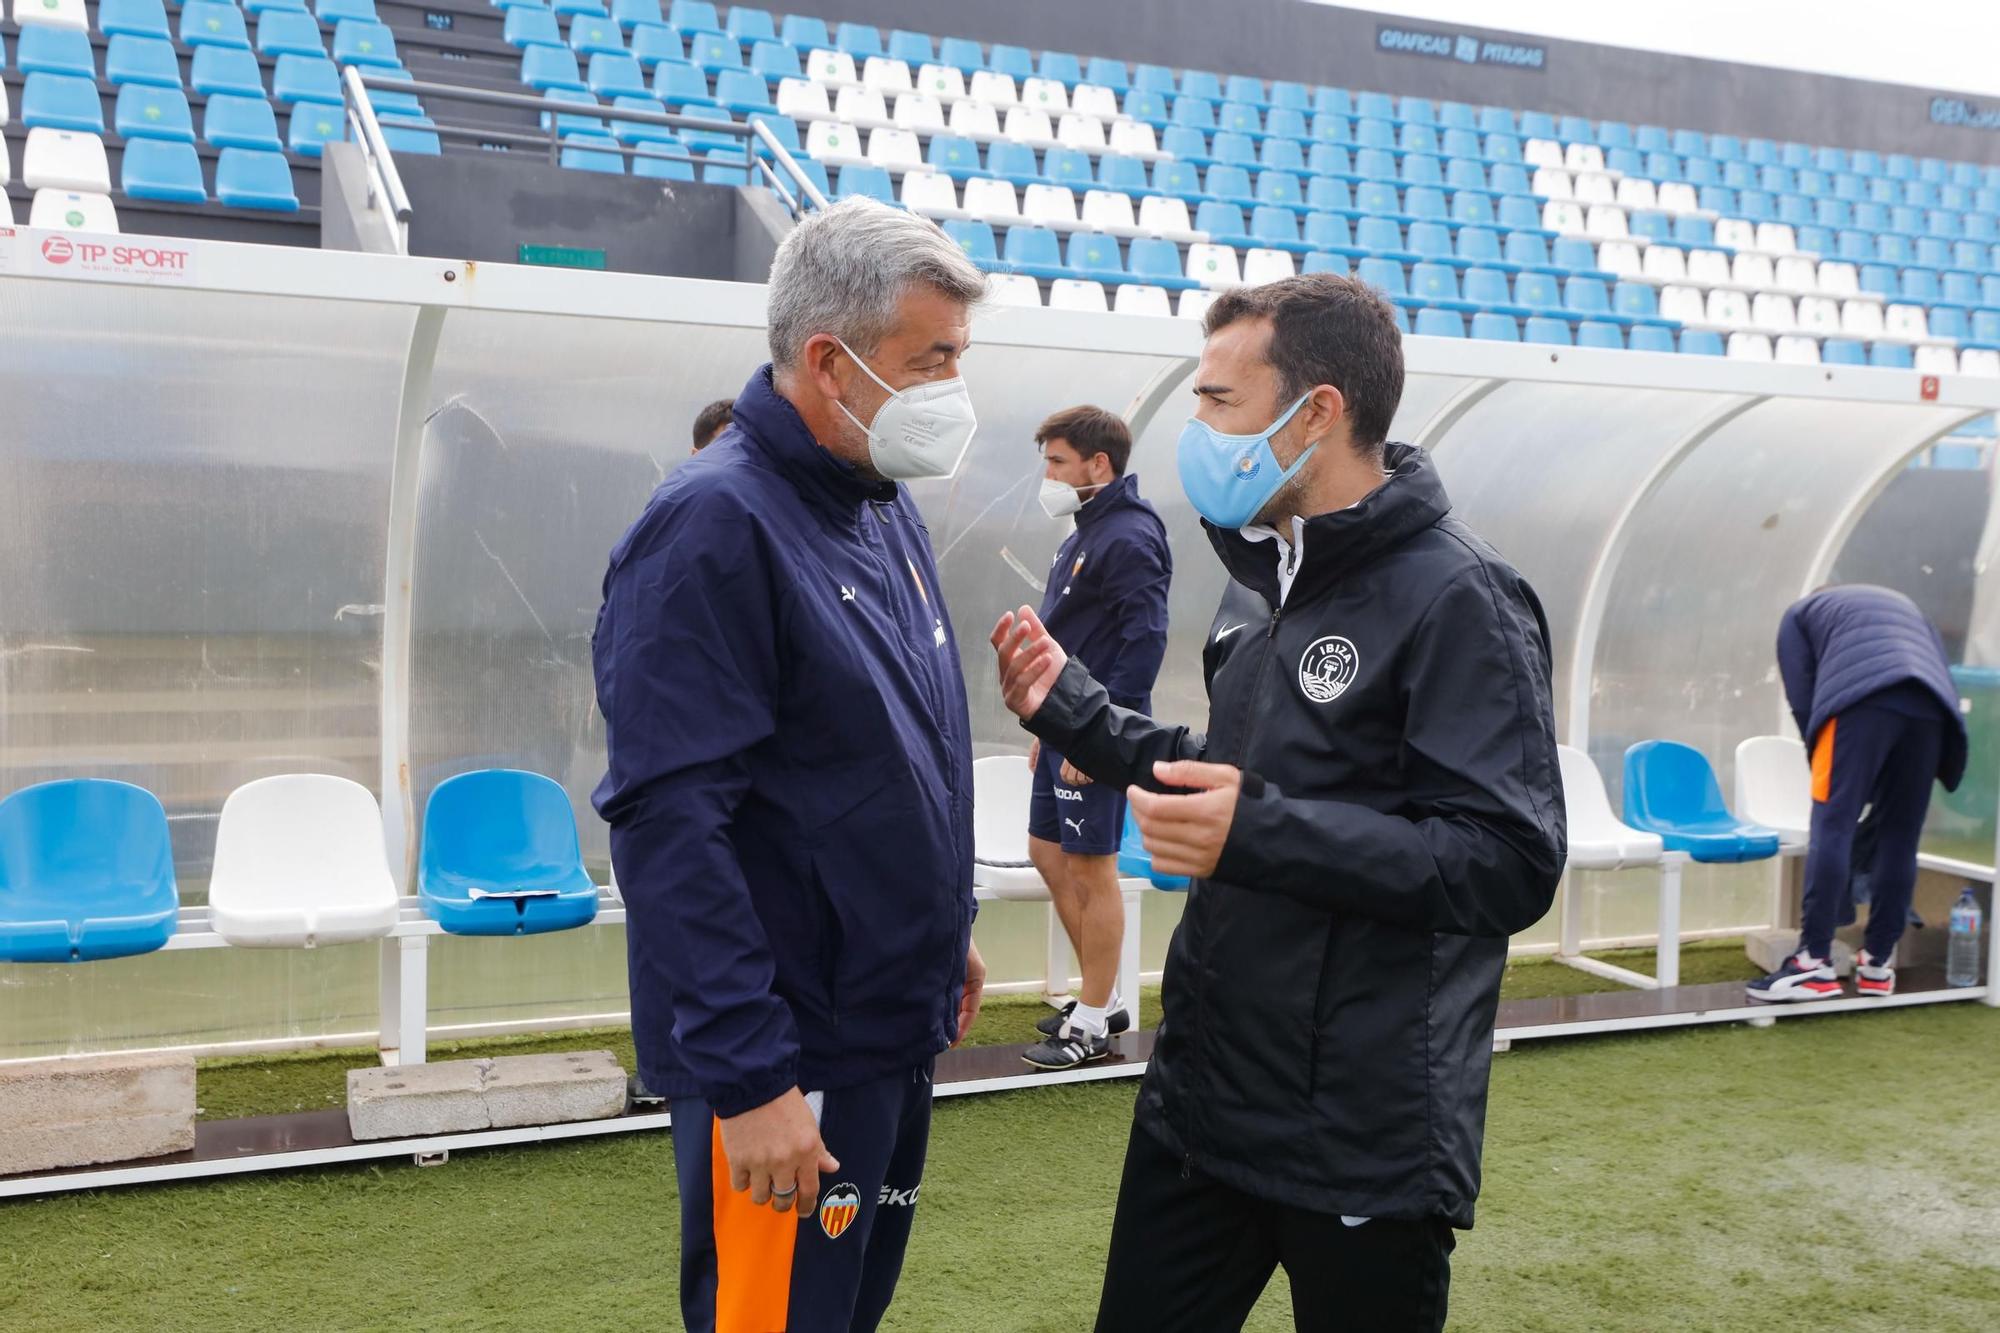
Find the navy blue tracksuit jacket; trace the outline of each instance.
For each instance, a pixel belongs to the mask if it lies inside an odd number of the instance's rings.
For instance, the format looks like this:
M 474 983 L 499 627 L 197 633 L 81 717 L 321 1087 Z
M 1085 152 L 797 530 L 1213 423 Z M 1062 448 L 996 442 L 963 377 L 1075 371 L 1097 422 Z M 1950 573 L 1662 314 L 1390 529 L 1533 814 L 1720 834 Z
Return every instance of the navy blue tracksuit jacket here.
M 1168 594 L 1172 565 L 1165 526 L 1153 507 L 1139 496 L 1136 475 L 1128 474 L 1109 484 L 1075 513 L 1075 529 L 1058 550 L 1039 614 L 1046 627 L 1069 656 L 1081 661 L 1118 706 L 1149 713 L 1150 694 L 1164 657 L 1168 624 Z
M 925 527 L 903 487 L 868 480 L 818 446 L 793 407 L 774 391 L 768 365 L 751 376 L 722 435 L 665 481 L 612 554 L 594 644 L 595 683 L 607 726 L 609 768 L 593 799 L 609 825 L 616 879 L 627 906 L 634 1037 L 646 1087 L 667 1097 L 700 1096 L 725 1118 L 762 1104 L 793 1086 L 834 1091 L 917 1066 L 952 1041 L 972 921 L 971 755 L 965 689 Z

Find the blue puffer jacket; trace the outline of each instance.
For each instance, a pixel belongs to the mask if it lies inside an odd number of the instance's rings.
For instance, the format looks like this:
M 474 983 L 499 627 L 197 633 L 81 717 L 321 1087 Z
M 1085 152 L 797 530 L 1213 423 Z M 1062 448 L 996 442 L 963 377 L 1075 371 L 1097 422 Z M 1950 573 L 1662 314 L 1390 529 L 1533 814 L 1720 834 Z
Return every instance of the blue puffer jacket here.
M 1949 720 L 1941 753 L 1938 779 L 1948 790 L 1957 788 L 1967 763 L 1968 739 L 1941 635 L 1909 597 L 1890 589 L 1866 584 L 1824 588 L 1790 606 L 1782 620 L 1777 644 L 1778 662 L 1787 698 L 1802 737 L 1810 749 L 1825 722 L 1874 694 L 1905 682 L 1917 682 L 1935 695 Z
M 953 1040 L 973 915 L 970 727 L 960 665 L 926 532 L 904 488 L 868 480 L 820 447 L 763 367 L 734 402 L 733 424 L 664 483 L 612 554 L 593 648 L 599 701 L 606 720 L 609 768 L 593 799 L 610 826 L 613 863 L 626 905 L 634 1040 L 645 1085 L 667 1097 L 700 1094 L 725 1118 L 762 1104 L 790 1089 L 836 1090 L 917 1065 Z

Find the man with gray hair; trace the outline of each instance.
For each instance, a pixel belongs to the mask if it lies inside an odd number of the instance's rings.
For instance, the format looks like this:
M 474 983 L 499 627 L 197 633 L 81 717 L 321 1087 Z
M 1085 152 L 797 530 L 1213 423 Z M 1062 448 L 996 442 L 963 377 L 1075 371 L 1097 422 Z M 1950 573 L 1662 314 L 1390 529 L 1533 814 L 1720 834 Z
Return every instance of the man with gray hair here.
M 634 1041 L 643 1085 L 670 1100 L 682 1219 L 681 1304 L 686 1327 L 700 1333 L 875 1329 L 892 1296 L 917 1201 L 927 1143 L 934 1056 L 966 1035 L 979 1010 L 985 970 L 973 945 L 971 755 L 966 694 L 927 533 L 901 481 L 953 474 L 976 426 L 958 364 L 985 278 L 932 222 L 857 199 L 805 218 L 778 249 L 768 285 L 769 363 L 751 376 L 718 438 L 664 481 L 611 556 L 594 645 L 597 692 L 607 726 L 608 772 L 595 793 L 625 903 Z

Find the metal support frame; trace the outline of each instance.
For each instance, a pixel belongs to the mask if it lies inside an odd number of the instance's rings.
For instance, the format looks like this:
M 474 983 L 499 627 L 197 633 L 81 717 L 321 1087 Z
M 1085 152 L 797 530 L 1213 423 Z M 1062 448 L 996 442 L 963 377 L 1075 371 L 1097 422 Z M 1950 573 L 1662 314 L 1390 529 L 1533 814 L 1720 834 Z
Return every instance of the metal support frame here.
M 368 206 L 381 217 L 395 243 L 395 254 L 409 254 L 409 223 L 412 216 L 411 204 L 367 91 L 368 84 L 358 67 L 350 65 L 342 73 L 346 118 L 353 137 L 365 157 Z M 377 78 L 374 86 L 387 87 L 390 82 Z
M 1560 940 L 1554 960 L 1576 970 L 1640 989 L 1670 988 L 1679 985 L 1683 872 L 1690 859 L 1686 853 L 1669 851 L 1662 854 L 1659 864 L 1658 922 L 1656 975 L 1650 976 L 1584 956 L 1581 935 L 1581 899 L 1578 875 L 1566 872 L 1562 892 Z

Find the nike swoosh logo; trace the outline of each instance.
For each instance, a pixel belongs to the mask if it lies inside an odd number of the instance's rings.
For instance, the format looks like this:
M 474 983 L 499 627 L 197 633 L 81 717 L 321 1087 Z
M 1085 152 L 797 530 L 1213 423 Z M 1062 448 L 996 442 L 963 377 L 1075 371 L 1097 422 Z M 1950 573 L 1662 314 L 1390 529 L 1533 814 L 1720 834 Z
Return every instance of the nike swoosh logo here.
M 1245 627 L 1244 624 L 1238 624 L 1222 629 L 1216 633 L 1213 641 L 1218 643 L 1228 636 Z

